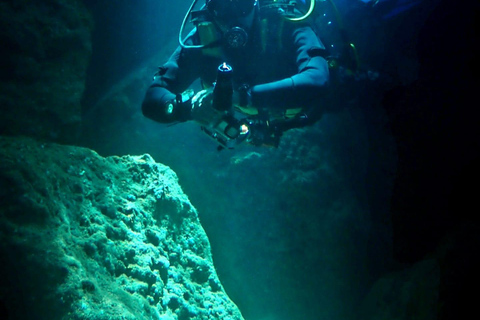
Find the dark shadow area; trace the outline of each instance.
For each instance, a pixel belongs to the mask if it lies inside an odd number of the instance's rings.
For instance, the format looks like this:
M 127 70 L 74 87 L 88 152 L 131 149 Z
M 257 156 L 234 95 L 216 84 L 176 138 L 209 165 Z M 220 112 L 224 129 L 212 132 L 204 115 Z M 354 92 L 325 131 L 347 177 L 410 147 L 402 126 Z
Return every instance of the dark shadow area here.
M 186 10 L 190 1 L 161 1 L 161 3 L 154 1 L 138 1 L 134 2 L 127 0 L 113 1 L 99 1 L 85 0 L 84 2 L 92 14 L 95 22 L 95 28 L 92 39 L 93 52 L 86 79 L 86 89 L 83 99 L 84 112 L 93 104 L 97 102 L 109 89 L 127 75 L 142 65 L 154 55 L 160 51 L 165 44 L 165 39 L 175 37 L 177 33 Z
M 473 310 L 475 301 L 468 293 L 480 284 L 478 275 L 479 219 L 476 208 L 476 185 L 480 177 L 478 168 L 480 147 L 478 138 L 480 134 L 475 103 L 477 99 L 478 48 L 476 44 L 478 37 L 479 4 L 473 1 L 461 2 L 442 1 L 427 19 L 420 31 L 417 49 L 419 61 L 419 79 L 410 85 L 395 87 L 386 94 L 383 103 L 389 115 L 399 154 L 399 164 L 392 201 L 393 238 L 395 258 L 400 262 L 413 263 L 435 252 L 445 254 L 442 267 L 441 291 L 439 301 L 443 308 L 439 319 L 454 319 Z

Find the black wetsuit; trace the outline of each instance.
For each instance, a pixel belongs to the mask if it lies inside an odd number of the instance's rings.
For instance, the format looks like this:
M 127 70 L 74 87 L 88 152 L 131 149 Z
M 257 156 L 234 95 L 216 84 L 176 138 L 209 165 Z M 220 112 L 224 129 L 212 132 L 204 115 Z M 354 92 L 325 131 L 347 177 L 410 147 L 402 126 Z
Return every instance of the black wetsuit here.
M 240 49 L 231 49 L 223 46 L 223 52 L 221 57 L 212 57 L 202 53 L 202 49 L 187 49 L 179 47 L 165 64 L 161 67 L 147 93 L 142 108 L 144 115 L 159 122 L 168 122 L 189 120 L 189 114 L 178 108 L 172 112 L 166 112 L 168 102 L 178 100 L 178 95 L 188 88 L 196 79 L 200 78 L 204 84 L 212 84 L 215 80 L 217 69 L 221 63 L 226 62 L 233 68 L 234 90 L 246 84 L 250 89 L 251 105 L 258 109 L 271 111 L 277 114 L 286 109 L 297 108 L 302 108 L 305 115 L 302 121 L 290 121 L 290 125 L 284 126 L 284 130 L 309 124 L 317 119 L 323 108 L 321 99 L 329 79 L 329 74 L 327 62 L 322 56 L 325 48 L 311 28 L 307 25 L 291 22 L 284 22 L 282 32 L 278 32 L 280 26 L 271 25 L 266 34 L 266 41 L 262 41 L 258 21 L 252 28 L 258 32 L 251 34 L 247 45 Z M 195 29 L 186 39 L 185 44 L 199 44 L 199 38 Z

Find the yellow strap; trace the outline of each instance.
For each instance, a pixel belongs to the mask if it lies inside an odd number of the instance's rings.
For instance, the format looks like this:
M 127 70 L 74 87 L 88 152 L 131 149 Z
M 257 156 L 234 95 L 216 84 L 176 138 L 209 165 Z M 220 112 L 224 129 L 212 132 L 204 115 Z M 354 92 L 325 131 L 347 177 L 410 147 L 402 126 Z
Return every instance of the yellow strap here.
M 258 115 L 258 109 L 250 106 L 240 107 L 242 106 L 235 105 L 235 109 L 236 109 L 240 112 L 247 115 Z
M 281 114 L 272 114 L 272 118 L 280 118 L 284 117 L 288 118 L 292 118 L 302 111 L 302 108 L 290 108 L 292 109 L 287 109 Z M 258 109 L 254 107 L 250 106 L 241 107 L 236 105 L 235 108 L 240 112 L 247 115 L 251 116 L 258 115 L 259 113 Z
M 292 118 L 296 116 L 296 115 L 302 111 L 302 108 L 293 108 L 291 109 L 287 109 L 285 112 L 285 116 L 288 118 Z
M 205 46 L 210 44 L 218 40 L 218 36 L 214 26 L 212 22 L 203 22 L 198 24 L 197 28 L 200 39 L 200 43 Z M 202 49 L 203 54 L 209 56 L 218 58 L 222 56 L 222 52 L 219 46 L 215 47 Z

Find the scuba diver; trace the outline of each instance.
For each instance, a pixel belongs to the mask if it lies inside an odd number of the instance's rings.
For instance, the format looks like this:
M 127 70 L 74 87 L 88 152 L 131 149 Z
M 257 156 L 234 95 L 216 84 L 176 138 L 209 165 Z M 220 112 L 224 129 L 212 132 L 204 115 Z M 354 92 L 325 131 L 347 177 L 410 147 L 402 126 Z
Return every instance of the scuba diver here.
M 300 6 L 293 0 L 207 0 L 199 11 L 193 10 L 198 0 L 194 0 L 186 15 L 179 33 L 180 45 L 165 64 L 160 67 L 146 93 L 142 106 L 144 116 L 161 123 L 174 123 L 192 120 L 200 124 L 202 130 L 218 143 L 219 149 L 230 148 L 244 141 L 257 146 L 278 146 L 282 133 L 290 129 L 311 125 L 321 117 L 324 107 L 324 97 L 329 83 L 329 67 L 324 56 L 325 48 L 307 21 L 315 6 L 315 1 L 297 1 L 304 6 Z M 189 16 L 195 27 L 183 41 L 182 33 Z M 195 94 L 190 87 L 197 78 L 201 80 L 204 89 Z

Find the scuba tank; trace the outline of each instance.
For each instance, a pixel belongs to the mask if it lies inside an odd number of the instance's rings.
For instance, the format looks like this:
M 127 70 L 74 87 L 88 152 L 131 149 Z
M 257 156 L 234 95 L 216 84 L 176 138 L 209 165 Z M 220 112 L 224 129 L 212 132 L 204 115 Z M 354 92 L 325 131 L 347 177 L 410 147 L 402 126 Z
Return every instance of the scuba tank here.
M 328 55 L 326 58 L 330 69 L 335 69 L 341 66 L 349 70 L 354 73 L 360 69 L 360 62 L 357 50 L 355 44 L 351 41 L 348 33 L 345 27 L 340 13 L 335 4 L 334 0 L 317 0 L 318 13 L 314 15 L 313 27 L 327 47 Z

